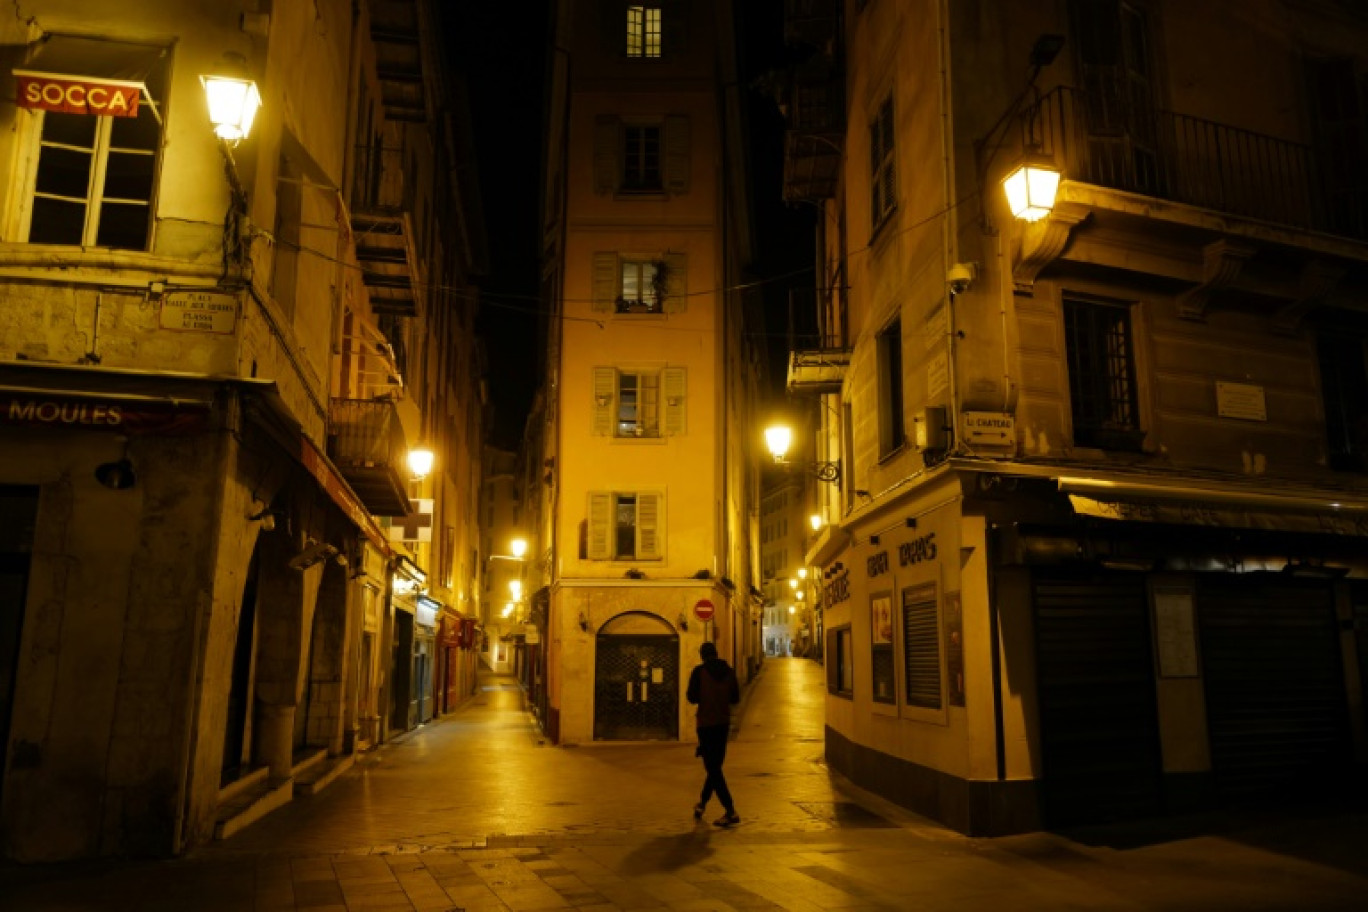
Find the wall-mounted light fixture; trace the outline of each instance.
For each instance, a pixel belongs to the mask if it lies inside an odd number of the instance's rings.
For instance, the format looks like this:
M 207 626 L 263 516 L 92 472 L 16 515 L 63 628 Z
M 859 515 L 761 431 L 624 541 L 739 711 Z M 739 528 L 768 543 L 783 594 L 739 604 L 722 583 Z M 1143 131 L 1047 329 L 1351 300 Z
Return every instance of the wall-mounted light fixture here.
M 216 73 L 200 76 L 206 95 L 209 119 L 217 136 L 232 148 L 248 136 L 261 103 L 260 94 L 254 81 L 247 77 L 245 62 L 241 55 L 229 53 L 225 56 Z
M 680 630 L 687 631 L 689 628 L 688 620 L 684 613 L 680 612 L 677 617 L 677 625 Z
M 790 465 L 786 457 L 792 441 L 792 430 L 785 425 L 775 424 L 765 429 L 764 434 L 766 444 L 776 465 Z M 810 463 L 791 464 L 803 469 L 819 481 L 837 483 L 840 478 L 840 467 L 838 461 L 818 461 Z
M 136 475 L 130 462 L 126 457 L 99 465 L 94 471 L 94 475 L 99 484 L 112 490 L 128 490 L 136 485 Z
M 1037 221 L 1047 216 L 1052 211 L 1061 177 L 1061 173 L 1052 160 L 1034 152 L 1028 152 L 1002 182 L 1013 217 L 1030 222 Z
M 413 480 L 419 481 L 427 477 L 431 472 L 435 459 L 435 454 L 431 449 L 420 446 L 410 450 L 407 455 L 407 463 L 412 475 Z
M 578 625 L 582 631 L 587 632 L 589 628 L 589 620 L 585 612 L 581 610 L 578 617 Z

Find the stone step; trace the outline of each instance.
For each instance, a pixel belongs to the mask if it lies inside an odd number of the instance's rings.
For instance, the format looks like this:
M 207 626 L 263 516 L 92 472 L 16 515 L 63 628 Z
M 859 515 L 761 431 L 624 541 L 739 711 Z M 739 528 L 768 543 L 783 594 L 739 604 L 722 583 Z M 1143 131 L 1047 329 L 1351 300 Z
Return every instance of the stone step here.
M 226 839 L 290 801 L 293 796 L 293 778 L 273 779 L 266 777 L 256 777 L 248 786 L 237 789 L 225 801 L 224 790 L 220 792 L 220 798 L 214 836 L 216 840 Z
M 316 795 L 354 765 L 355 755 L 349 754 L 344 756 L 329 758 L 325 756 L 322 761 L 311 764 L 308 770 L 301 774 L 297 772 L 294 778 L 294 794 L 298 797 Z

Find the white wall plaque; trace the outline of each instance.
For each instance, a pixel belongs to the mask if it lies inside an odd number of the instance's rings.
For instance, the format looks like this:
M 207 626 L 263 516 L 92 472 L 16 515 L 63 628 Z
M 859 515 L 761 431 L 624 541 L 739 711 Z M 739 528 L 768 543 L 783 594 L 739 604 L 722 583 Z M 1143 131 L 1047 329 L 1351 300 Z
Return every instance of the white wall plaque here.
M 947 355 L 942 352 L 932 357 L 927 367 L 928 398 L 933 398 L 946 389 L 948 385 L 949 371 Z
M 237 313 L 237 299 L 236 295 L 213 292 L 171 292 L 163 297 L 159 315 L 161 328 L 176 331 L 185 331 L 224 334 L 234 333 Z
M 1264 387 L 1257 385 L 1216 381 L 1218 416 L 1222 417 L 1261 421 L 1267 421 Z
M 1156 589 L 1154 596 L 1155 625 L 1160 676 L 1165 677 L 1195 677 L 1199 675 L 1196 632 L 1194 621 L 1193 595 L 1190 591 L 1174 589 Z
M 1014 416 L 1008 413 L 967 411 L 962 414 L 965 442 L 990 445 L 1011 446 L 1016 443 Z

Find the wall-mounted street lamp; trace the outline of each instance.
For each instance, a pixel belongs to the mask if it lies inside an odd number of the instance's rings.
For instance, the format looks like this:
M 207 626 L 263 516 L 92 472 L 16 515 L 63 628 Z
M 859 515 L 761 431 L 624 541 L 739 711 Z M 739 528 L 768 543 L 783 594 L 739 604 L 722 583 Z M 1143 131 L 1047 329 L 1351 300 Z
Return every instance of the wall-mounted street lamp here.
M 261 103 L 260 95 L 255 82 L 247 78 L 243 57 L 227 53 L 218 73 L 200 76 L 206 95 L 209 119 L 217 136 L 231 148 L 248 136 Z
M 414 481 L 420 481 L 429 475 L 434 465 L 435 455 L 432 450 L 425 447 L 417 447 L 409 451 L 407 455 L 407 462 Z
M 782 465 L 791 465 L 785 460 L 792 441 L 792 430 L 786 426 L 777 424 L 767 428 L 764 432 L 767 447 L 773 457 L 775 464 Z M 819 461 L 800 465 L 817 480 L 836 484 L 840 478 L 840 467 L 838 461 Z
M 1061 174 L 1052 160 L 1029 152 L 1002 182 L 1013 217 L 1031 222 L 1037 221 L 1048 215 L 1053 208 Z
M 519 537 L 512 540 L 510 544 L 510 549 L 513 559 L 522 559 L 527 552 L 528 544 L 526 540 Z

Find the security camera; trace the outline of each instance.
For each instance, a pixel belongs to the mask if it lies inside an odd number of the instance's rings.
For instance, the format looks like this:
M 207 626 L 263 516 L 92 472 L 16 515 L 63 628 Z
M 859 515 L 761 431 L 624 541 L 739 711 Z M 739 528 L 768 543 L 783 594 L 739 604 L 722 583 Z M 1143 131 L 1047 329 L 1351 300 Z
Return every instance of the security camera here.
M 956 295 L 961 294 L 968 289 L 976 277 L 976 271 L 974 263 L 956 263 L 947 271 L 946 281 L 951 293 Z

